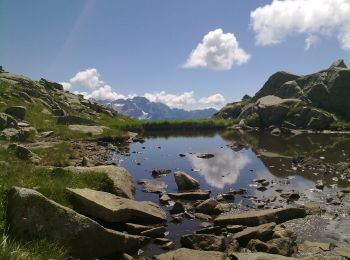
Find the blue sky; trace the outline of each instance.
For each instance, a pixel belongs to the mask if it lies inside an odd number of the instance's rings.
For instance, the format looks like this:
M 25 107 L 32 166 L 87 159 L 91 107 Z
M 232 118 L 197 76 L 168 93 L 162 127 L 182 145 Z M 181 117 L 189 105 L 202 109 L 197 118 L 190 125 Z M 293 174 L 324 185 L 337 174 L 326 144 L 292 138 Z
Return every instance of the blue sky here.
M 6 70 L 38 79 L 42 77 L 55 81 L 69 83 L 71 91 L 85 92 L 86 96 L 116 98 L 136 94 L 145 96 L 155 101 L 162 101 L 174 107 L 183 107 L 188 109 L 210 106 L 220 106 L 224 103 L 238 100 L 246 93 L 252 95 L 258 90 L 271 74 L 279 70 L 285 70 L 298 74 L 307 74 L 328 67 L 335 59 L 342 58 L 350 64 L 350 0 L 287 0 L 281 1 L 247 0 L 181 0 L 175 1 L 153 0 L 138 1 L 134 0 L 122 1 L 106 0 L 100 1 L 64 0 L 58 1 L 36 0 L 30 1 L 8 0 L 0 0 L 0 63 Z M 93 69 L 86 73 L 75 75 L 88 69 Z M 203 39 L 207 35 L 208 46 Z M 218 50 L 211 53 L 209 47 Z M 197 50 L 195 55 L 190 56 L 193 50 Z

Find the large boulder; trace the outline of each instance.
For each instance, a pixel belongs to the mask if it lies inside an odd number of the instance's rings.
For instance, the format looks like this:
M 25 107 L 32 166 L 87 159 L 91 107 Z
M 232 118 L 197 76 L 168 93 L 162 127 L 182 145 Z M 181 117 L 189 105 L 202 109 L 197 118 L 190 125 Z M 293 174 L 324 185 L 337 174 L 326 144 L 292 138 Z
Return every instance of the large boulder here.
M 166 215 L 160 208 L 158 205 L 152 202 L 145 201 L 141 202 L 120 197 L 114 195 L 109 193 L 85 188 L 83 189 L 70 189 L 66 189 L 69 193 L 74 209 L 80 213 L 91 216 L 106 222 L 129 222 L 142 224 L 159 223 L 166 221 Z
M 255 226 L 271 222 L 281 223 L 293 219 L 298 218 L 302 218 L 306 216 L 306 212 L 305 209 L 299 208 L 281 208 L 279 209 L 269 209 L 265 210 L 249 211 L 237 214 L 233 213 L 223 214 L 219 215 L 214 221 L 215 225 L 225 226 L 228 225 L 236 225 Z
M 17 122 L 15 118 L 14 118 L 10 115 L 4 113 L 0 113 L 0 130 L 2 130 L 6 128 L 17 128 Z
M 12 144 L 11 143 L 8 147 L 8 150 L 13 151 L 19 159 L 26 160 L 27 160 L 33 163 L 39 163 L 41 159 L 38 155 L 34 153 L 29 149 L 22 145 Z
M 195 190 L 199 188 L 199 182 L 189 175 L 184 172 L 181 172 L 179 171 L 174 173 L 175 182 L 176 182 L 179 191 L 191 190 Z
M 110 165 L 109 166 L 105 166 L 83 167 L 77 167 L 71 166 L 64 168 L 70 171 L 79 174 L 83 174 L 87 172 L 94 172 L 98 174 L 105 174 L 112 180 L 113 184 L 113 194 L 118 196 L 127 198 L 132 199 L 134 198 L 135 187 L 133 183 L 132 178 L 129 172 L 124 168 Z
M 332 114 L 317 108 L 309 107 L 301 107 L 298 109 L 296 109 L 296 112 L 289 115 L 288 120 L 293 124 L 298 127 L 302 128 L 306 128 L 314 130 L 321 130 L 326 129 L 334 120 L 335 122 L 335 118 Z
M 223 236 L 217 236 L 209 234 L 188 234 L 190 235 L 186 235 L 182 236 L 180 241 L 182 246 L 188 248 L 200 250 L 211 251 L 224 251 L 225 249 L 225 240 Z
M 226 105 L 219 111 L 215 114 L 213 115 L 216 117 L 226 119 L 232 119 L 238 117 L 241 113 L 244 106 L 242 103 L 243 102 L 234 102 L 236 103 L 231 103 Z
M 206 251 L 196 250 L 184 248 L 182 248 L 162 254 L 158 255 L 153 258 L 156 260 L 201 260 L 205 259 L 216 260 L 222 260 L 226 259 L 226 255 L 222 252 L 214 251 Z
M 7 218 L 11 234 L 18 239 L 26 241 L 41 240 L 56 241 L 63 245 L 69 250 L 71 255 L 78 258 L 88 259 L 98 257 L 102 257 L 117 253 L 136 250 L 148 241 L 146 237 L 130 235 L 104 228 L 96 222 L 80 214 L 53 201 L 48 199 L 38 192 L 30 189 L 13 187 L 8 194 Z
M 7 108 L 5 111 L 5 113 L 15 117 L 19 119 L 24 120 L 26 116 L 27 112 L 27 108 L 23 106 L 14 106 Z

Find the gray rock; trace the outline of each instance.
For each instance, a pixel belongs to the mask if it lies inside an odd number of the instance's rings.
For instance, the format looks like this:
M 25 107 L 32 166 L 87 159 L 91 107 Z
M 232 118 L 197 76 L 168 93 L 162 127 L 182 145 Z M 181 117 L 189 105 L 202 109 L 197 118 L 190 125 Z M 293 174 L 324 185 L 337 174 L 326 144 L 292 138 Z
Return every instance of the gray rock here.
M 163 238 L 165 236 L 166 228 L 164 227 L 154 227 L 156 228 L 152 228 L 141 232 L 140 235 L 153 238 Z
M 171 214 L 178 214 L 184 212 L 185 212 L 185 208 L 183 204 L 179 202 L 175 202 L 175 203 L 170 211 Z
M 199 188 L 199 182 L 189 175 L 184 172 L 183 172 L 177 171 L 179 172 L 175 172 L 174 175 L 175 181 L 178 187 L 178 190 L 181 191 L 191 190 L 195 190 Z
M 156 260 L 188 260 L 201 260 L 205 259 L 216 260 L 224 260 L 226 257 L 224 253 L 222 252 L 212 251 L 208 251 L 194 250 L 185 248 L 182 248 L 162 254 L 158 255 L 153 258 Z
M 2 130 L 6 128 L 17 128 L 18 125 L 16 119 L 14 118 L 10 115 L 4 113 L 0 113 L 0 130 Z
M 0 134 L 0 140 L 13 141 L 25 141 L 31 137 L 33 137 L 35 136 L 37 132 L 35 128 L 31 127 L 27 127 L 25 128 L 18 129 L 12 128 L 7 128 L 3 130 Z
M 241 246 L 246 246 L 251 239 L 258 239 L 264 241 L 270 240 L 272 238 L 273 232 L 274 227 L 275 228 L 276 224 L 274 223 L 266 223 L 268 224 L 264 224 L 254 227 L 248 227 L 242 231 L 241 231 L 237 233 L 233 234 L 232 239 L 234 239 L 238 241 Z
M 27 111 L 26 107 L 22 106 L 14 106 L 7 108 L 5 111 L 5 113 L 20 119 L 23 120 L 25 119 L 27 112 Z
M 166 183 L 164 181 L 156 179 L 139 179 L 137 183 L 142 185 L 143 187 L 142 191 L 148 193 L 163 193 L 167 187 Z
M 302 218 L 306 216 L 306 212 L 305 209 L 299 208 L 283 208 L 279 209 L 272 209 L 252 211 L 236 214 L 231 213 L 229 214 L 222 214 L 217 217 L 213 222 L 217 225 L 223 226 L 230 225 L 236 225 L 255 226 L 266 223 L 272 222 L 281 223 L 293 219 L 298 218 Z
M 171 199 L 186 200 L 203 200 L 208 199 L 210 195 L 210 191 L 204 191 L 199 190 L 199 191 L 184 192 L 172 193 L 168 193 L 168 195 Z
M 180 241 L 182 246 L 188 248 L 200 250 L 211 251 L 224 251 L 225 249 L 225 241 L 223 236 L 218 236 L 206 234 L 188 234 L 190 235 L 186 235 L 182 236 Z
M 78 174 L 83 174 L 87 172 L 94 172 L 97 174 L 106 174 L 110 178 L 113 183 L 113 194 L 122 197 L 133 199 L 134 197 L 135 188 L 130 173 L 124 168 L 110 165 L 109 166 L 105 166 L 83 167 L 72 167 L 74 166 L 65 167 L 65 169 Z
M 130 222 L 143 224 L 156 223 L 160 223 L 166 221 L 165 213 L 161 210 L 159 206 L 152 202 L 143 201 L 143 202 L 136 201 L 125 198 L 119 197 L 109 193 L 85 188 L 86 189 L 67 189 L 70 195 L 73 206 L 79 213 L 85 214 L 107 222 Z
M 49 81 L 43 78 L 41 78 L 39 82 L 41 84 L 46 88 L 50 90 L 58 90 L 63 91 L 64 89 L 63 90 L 63 85 L 58 83 Z
M 158 169 L 153 169 L 151 173 L 152 173 L 152 175 L 157 177 L 158 176 L 168 174 L 172 171 L 170 169 L 166 169 L 160 168 Z
M 216 210 L 216 207 L 219 203 L 214 199 L 210 199 L 203 201 L 203 202 L 196 206 L 195 211 L 199 213 L 210 214 L 208 215 L 215 214 L 219 211 Z
M 14 237 L 23 241 L 40 240 L 52 240 L 60 243 L 70 250 L 71 255 L 78 258 L 104 257 L 114 253 L 120 253 L 128 251 L 136 250 L 149 241 L 146 237 L 129 235 L 104 228 L 96 222 L 48 199 L 36 191 L 29 189 L 13 187 L 8 194 L 8 200 L 7 215 L 11 233 Z
M 34 153 L 29 149 L 22 145 L 12 144 L 11 143 L 8 147 L 9 150 L 14 152 L 19 159 L 31 161 L 33 163 L 39 163 L 41 159 L 38 155 Z

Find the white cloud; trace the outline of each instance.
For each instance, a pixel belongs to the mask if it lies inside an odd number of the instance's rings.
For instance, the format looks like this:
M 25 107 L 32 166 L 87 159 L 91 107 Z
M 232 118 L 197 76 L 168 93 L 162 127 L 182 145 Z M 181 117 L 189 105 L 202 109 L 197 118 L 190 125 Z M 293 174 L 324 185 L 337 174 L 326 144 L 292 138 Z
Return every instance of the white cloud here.
M 318 36 L 313 35 L 309 35 L 305 40 L 305 50 L 309 50 L 312 46 L 317 44 L 320 40 Z
M 117 93 L 112 90 L 111 86 L 107 85 L 105 85 L 93 91 L 92 92 L 89 96 L 94 99 L 99 100 L 113 100 L 122 99 L 126 99 L 127 97 L 121 94 Z
M 77 85 L 85 87 L 92 89 L 95 89 L 100 86 L 104 84 L 104 82 L 100 80 L 100 75 L 96 68 L 90 68 L 92 69 L 87 69 L 84 71 L 78 72 L 74 77 L 70 79 L 70 83 L 73 85 Z
M 71 84 L 68 82 L 59 82 L 63 87 L 65 91 L 66 89 L 66 91 L 71 89 Z
M 216 70 L 230 70 L 233 65 L 239 65 L 245 63 L 249 60 L 251 56 L 244 51 L 239 45 L 238 41 L 233 33 L 224 33 L 222 29 L 217 29 L 208 33 L 191 53 L 183 67 L 188 68 L 207 67 Z
M 224 96 L 218 93 L 207 97 L 204 97 L 200 98 L 198 102 L 199 104 L 204 106 L 205 107 L 210 107 L 221 108 L 225 103 L 226 102 Z
M 306 50 L 315 43 L 316 39 L 322 36 L 335 36 L 339 39 L 340 44 L 343 49 L 350 49 L 350 0 L 273 0 L 272 3 L 258 8 L 250 13 L 252 30 L 256 33 L 256 43 L 263 46 L 276 44 L 280 43 L 288 37 L 294 35 L 303 34 L 307 34 L 306 45 Z
M 196 101 L 193 96 L 194 92 L 193 91 L 189 92 L 185 92 L 179 95 L 166 93 L 165 91 L 160 91 L 162 92 L 146 93 L 143 96 L 152 102 L 159 102 L 164 103 L 170 107 L 175 108 L 181 108 L 185 107 L 189 105 L 192 105 L 196 103 Z

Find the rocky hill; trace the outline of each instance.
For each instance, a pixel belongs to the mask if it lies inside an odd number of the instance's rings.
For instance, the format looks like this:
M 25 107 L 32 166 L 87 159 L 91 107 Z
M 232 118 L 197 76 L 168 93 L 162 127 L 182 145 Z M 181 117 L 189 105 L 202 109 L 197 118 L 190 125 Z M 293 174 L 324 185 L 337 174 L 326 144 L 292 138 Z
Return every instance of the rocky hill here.
M 163 103 L 157 102 L 152 102 L 147 99 L 143 97 L 135 97 L 130 99 L 119 99 L 111 102 L 111 101 L 100 100 L 98 102 L 114 109 L 120 113 L 137 119 L 144 120 L 176 120 L 197 119 L 206 118 L 210 117 L 215 114 L 217 110 L 213 108 L 203 109 L 197 110 L 187 111 L 183 109 L 171 108 Z
M 217 113 L 216 112 L 215 117 L 227 119 L 241 119 L 240 124 L 245 124 L 251 127 L 267 128 L 271 126 L 277 126 L 289 128 L 300 128 L 316 130 L 321 130 L 329 128 L 333 122 L 341 120 L 350 121 L 350 72 L 343 60 L 336 60 L 329 68 L 313 74 L 301 76 L 282 71 L 273 74 L 256 94 L 253 98 L 245 99 L 241 101 L 228 104 Z
M 84 99 L 83 96 L 74 94 L 63 90 L 63 86 L 57 83 L 49 81 L 43 78 L 38 81 L 32 80 L 26 77 L 6 72 L 1 67 L 0 76 L 0 140 L 17 141 L 23 141 L 34 136 L 47 135 L 56 135 L 62 137 L 73 135 L 81 130 L 87 134 L 102 134 L 114 131 L 107 126 L 114 124 L 119 121 L 124 122 L 130 120 L 129 118 L 121 115 L 114 110 L 89 100 Z M 95 126 L 94 133 L 87 133 L 85 129 L 79 129 L 79 125 L 91 126 Z

